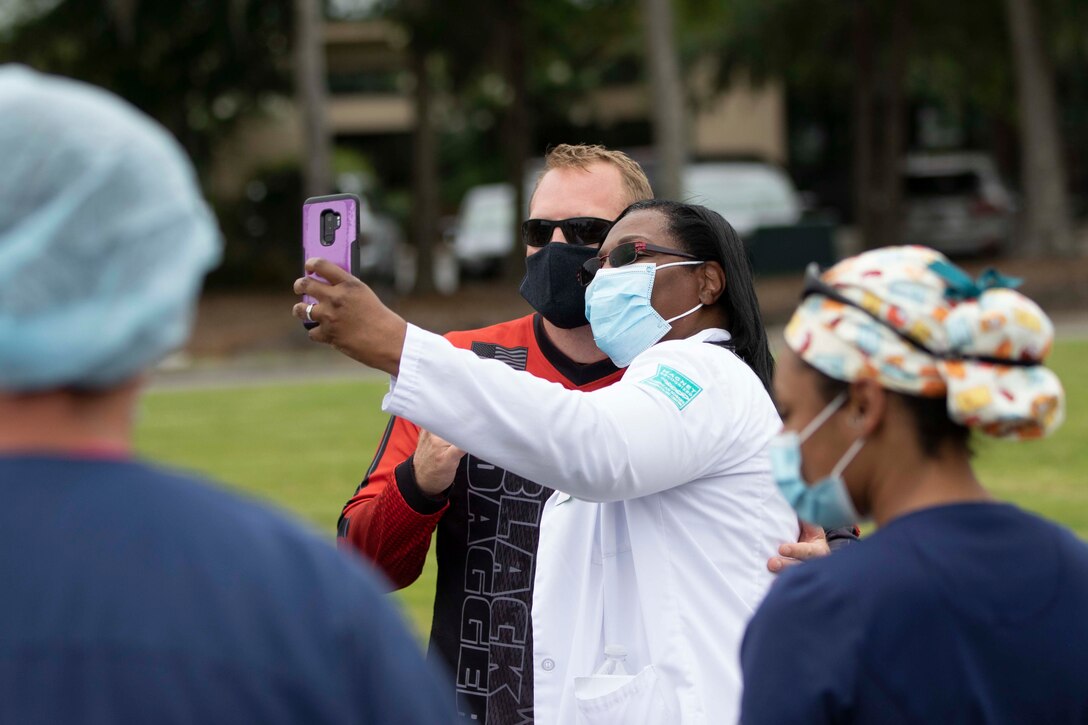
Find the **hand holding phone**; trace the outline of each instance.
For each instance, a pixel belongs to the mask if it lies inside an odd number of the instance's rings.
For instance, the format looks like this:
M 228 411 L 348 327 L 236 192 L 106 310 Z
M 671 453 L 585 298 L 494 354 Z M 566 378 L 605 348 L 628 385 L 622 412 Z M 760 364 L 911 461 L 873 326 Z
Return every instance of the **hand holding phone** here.
M 355 194 L 337 194 L 310 198 L 304 202 L 302 211 L 303 261 L 312 257 L 327 259 L 351 274 L 357 276 L 356 263 L 361 200 Z M 302 300 L 309 305 L 317 301 L 306 294 Z M 303 322 L 305 328 L 312 329 L 317 323 Z M 306 274 L 322 281 L 327 281 L 318 276 Z

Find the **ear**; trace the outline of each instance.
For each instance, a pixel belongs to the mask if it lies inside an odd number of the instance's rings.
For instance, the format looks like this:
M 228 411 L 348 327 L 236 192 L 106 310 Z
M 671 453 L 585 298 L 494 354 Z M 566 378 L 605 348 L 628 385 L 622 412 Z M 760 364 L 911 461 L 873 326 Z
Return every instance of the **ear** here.
M 863 379 L 851 383 L 849 389 L 849 398 L 844 407 L 846 425 L 859 436 L 871 437 L 879 428 L 883 420 L 888 403 L 888 394 L 875 380 Z
M 698 268 L 699 291 L 698 296 L 700 302 L 707 306 L 713 305 L 725 291 L 726 285 L 726 278 L 725 271 L 717 261 L 708 261 Z

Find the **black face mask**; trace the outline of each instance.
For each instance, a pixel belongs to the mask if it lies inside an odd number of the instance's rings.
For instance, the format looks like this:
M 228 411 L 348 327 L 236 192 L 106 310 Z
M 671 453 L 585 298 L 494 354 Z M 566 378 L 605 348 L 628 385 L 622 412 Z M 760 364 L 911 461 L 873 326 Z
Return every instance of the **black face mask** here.
M 578 272 L 586 261 L 596 256 L 599 250 L 596 246 L 584 246 L 553 242 L 546 245 L 526 259 L 527 272 L 520 286 L 520 293 L 527 302 L 547 320 L 559 328 L 572 329 L 589 324 L 585 314 L 585 289 L 578 280 Z

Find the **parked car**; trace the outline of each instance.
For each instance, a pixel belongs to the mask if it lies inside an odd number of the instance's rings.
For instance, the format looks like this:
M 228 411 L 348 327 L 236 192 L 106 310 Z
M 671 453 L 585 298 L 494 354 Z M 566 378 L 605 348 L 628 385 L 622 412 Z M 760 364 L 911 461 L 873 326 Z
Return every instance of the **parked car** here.
M 375 179 L 371 174 L 361 171 L 350 171 L 337 174 L 335 189 L 337 193 L 353 193 L 360 198 L 358 242 L 355 254 L 354 265 L 359 277 L 370 284 L 393 285 L 398 275 L 398 265 L 406 246 L 403 230 L 394 217 L 376 210 L 371 199 L 371 191 L 374 187 Z
M 835 226 L 828 218 L 807 217 L 808 207 L 805 196 L 797 190 L 788 174 L 778 167 L 758 161 L 696 162 L 687 166 L 683 175 L 684 200 L 705 206 L 721 214 L 744 240 L 753 269 L 758 274 L 796 273 L 802 271 L 812 262 L 827 267 L 836 261 Z
M 503 182 L 473 187 L 463 197 L 453 235 L 453 248 L 457 261 L 463 272 L 472 275 L 486 275 L 496 272 L 514 243 L 513 239 L 515 195 L 512 186 Z
M 1008 249 L 1014 229 L 1016 210 L 1013 195 L 1002 180 L 991 157 L 984 153 L 909 154 L 904 163 L 904 216 L 902 238 L 903 243 L 928 245 L 949 255 L 996 253 Z
M 759 272 L 800 271 L 809 260 L 827 264 L 834 262 L 833 227 L 825 221 L 803 222 L 806 209 L 803 197 L 783 170 L 769 164 L 753 161 L 716 161 L 691 163 L 684 170 L 682 200 L 703 205 L 721 213 L 749 244 L 753 264 Z M 471 188 L 463 198 L 453 238 L 454 251 L 462 270 L 470 274 L 494 271 L 511 248 L 515 199 L 509 184 L 490 184 Z M 526 176 L 526 203 L 537 177 L 534 172 Z M 653 179 L 654 166 L 651 161 L 642 164 Z
M 705 206 L 720 213 L 742 237 L 748 237 L 760 227 L 794 225 L 801 221 L 804 209 L 802 198 L 785 172 L 771 165 L 758 162 L 702 162 L 687 165 L 683 175 L 684 201 Z
M 390 283 L 395 280 L 397 272 L 397 260 L 404 244 L 403 232 L 395 220 L 390 216 L 374 212 L 366 196 L 361 194 L 359 238 L 360 242 L 357 248 L 357 268 L 361 278 L 368 281 Z

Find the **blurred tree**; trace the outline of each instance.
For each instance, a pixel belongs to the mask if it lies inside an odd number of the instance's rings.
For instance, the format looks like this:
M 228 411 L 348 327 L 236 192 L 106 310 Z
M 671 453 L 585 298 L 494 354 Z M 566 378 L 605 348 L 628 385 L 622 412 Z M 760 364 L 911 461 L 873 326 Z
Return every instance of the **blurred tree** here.
M 884 6 L 888 13 L 875 12 L 868 0 L 854 0 L 853 49 L 857 77 L 854 86 L 854 192 L 859 234 L 867 247 L 880 246 L 895 238 L 900 222 L 902 195 L 901 163 L 907 140 L 906 73 L 911 40 L 911 0 L 895 0 Z
M 328 85 L 325 54 L 322 5 L 320 0 L 294 0 L 295 31 L 294 66 L 295 96 L 298 104 L 303 134 L 301 167 L 304 181 L 304 194 L 309 197 L 327 194 L 332 187 L 332 138 L 328 121 Z
M 415 283 L 415 291 L 422 293 L 434 292 L 434 245 L 438 239 L 440 209 L 438 201 L 439 177 L 437 139 L 433 112 L 436 56 L 425 48 L 413 48 L 411 54 L 413 75 L 415 79 L 414 102 L 416 121 L 413 136 L 413 226 L 417 265 Z
M 868 245 L 895 242 L 901 214 L 901 160 L 916 129 L 914 112 L 922 104 L 938 106 L 983 129 L 969 138 L 997 143 L 1010 136 L 1016 116 L 1008 29 L 989 0 L 891 0 L 881 3 L 862 0 L 677 0 L 669 4 L 675 13 L 680 82 L 662 84 L 676 92 L 677 100 L 651 100 L 651 112 L 671 112 L 709 101 L 736 78 L 784 80 L 793 99 L 799 95 L 833 114 L 844 143 L 826 163 L 850 180 L 855 218 Z M 451 205 L 468 186 L 505 177 L 520 191 L 522 162 L 545 151 L 542 142 L 645 139 L 645 131 L 624 137 L 593 123 L 592 92 L 605 85 L 640 84 L 653 79 L 647 31 L 663 28 L 663 22 L 642 23 L 650 9 L 649 0 L 554 0 L 534 3 L 469 0 L 456 4 L 387 0 L 387 8 L 413 30 L 413 38 L 427 36 L 428 47 L 440 60 L 433 83 L 438 98 L 433 105 L 441 194 Z M 1083 0 L 1040 0 L 1048 8 L 1049 31 L 1060 30 L 1065 47 L 1081 51 L 1084 35 L 1052 20 L 1083 12 Z M 522 250 L 515 247 L 509 268 L 520 273 Z M 698 82 L 711 55 L 711 84 Z M 405 18 L 403 8 L 412 6 L 416 14 Z M 666 194 L 659 175 L 658 191 Z
M 289 91 L 290 0 L 246 0 L 155 3 L 132 0 L 63 0 L 53 3 L 37 3 L 36 11 L 17 15 L 14 24 L 0 30 L 0 62 L 21 62 L 41 70 L 84 80 L 117 92 L 165 125 L 180 140 L 202 173 L 207 173 L 215 144 L 229 133 L 242 116 L 258 110 L 266 94 Z
M 716 42 L 718 87 L 728 85 L 740 70 L 758 83 L 775 77 L 813 94 L 823 94 L 851 108 L 851 151 L 852 175 L 854 214 L 862 240 L 871 246 L 887 243 L 897 227 L 901 196 L 900 161 L 907 142 L 906 80 L 915 35 L 913 18 L 918 4 L 929 0 L 895 0 L 878 4 L 867 0 L 731 0 L 718 10 L 723 34 Z M 692 0 L 691 8 L 706 13 L 706 0 Z
M 413 106 L 415 117 L 413 132 L 411 237 L 416 255 L 415 292 L 426 293 L 434 292 L 434 247 L 439 235 L 440 207 L 438 201 L 439 175 L 437 134 L 435 126 L 435 97 L 441 61 L 439 53 L 445 28 L 456 10 L 445 3 L 432 4 L 424 0 L 391 0 L 384 8 L 387 15 L 403 24 L 410 34 L 409 51 L 410 65 L 413 81 Z
M 410 32 L 410 54 L 425 53 L 431 58 L 431 122 L 436 125 L 427 132 L 439 134 L 439 142 L 421 146 L 440 156 L 445 148 L 448 163 L 457 166 L 447 175 L 461 181 L 451 195 L 458 198 L 469 184 L 495 180 L 486 176 L 497 171 L 516 190 L 516 226 L 526 205 L 524 184 L 527 159 L 544 151 L 533 147 L 534 127 L 542 118 L 566 117 L 567 110 L 578 102 L 584 92 L 599 85 L 600 74 L 617 49 L 622 53 L 642 47 L 639 33 L 627 33 L 619 44 L 614 41 L 618 34 L 631 28 L 637 16 L 624 0 L 559 0 L 529 3 L 522 0 L 465 0 L 459 3 L 430 3 L 419 0 L 387 0 L 379 7 L 383 15 L 402 24 Z M 438 187 L 440 168 L 437 162 L 416 161 L 415 170 L 433 175 L 434 181 L 415 180 L 418 195 L 424 185 Z M 515 278 L 524 273 L 524 250 L 515 243 L 504 269 Z M 421 265 L 429 263 L 429 246 L 438 235 L 436 228 L 415 235 Z M 439 214 L 425 214 L 418 205 L 412 221 L 422 228 Z M 518 238 L 517 228 L 510 230 Z
M 1055 81 L 1050 59 L 1041 30 L 1037 9 L 1032 0 L 1006 0 L 1019 103 L 1023 185 L 1026 197 L 1023 251 L 1032 256 L 1047 254 L 1067 255 L 1073 253 L 1074 247 L 1061 133 L 1054 86 Z
M 1066 245 L 1068 212 L 1064 197 L 1063 153 L 1049 55 L 1056 52 L 1066 68 L 1084 67 L 1088 29 L 1088 6 L 1081 0 L 1006 0 L 1007 22 L 1002 22 L 1002 8 L 987 0 L 891 0 L 887 2 L 823 0 L 684 0 L 688 28 L 694 23 L 721 29 L 716 38 L 701 36 L 705 48 L 715 49 L 717 87 L 726 86 L 738 69 L 757 80 L 782 79 L 793 92 L 849 109 L 854 216 L 866 245 L 886 244 L 896 240 L 900 214 L 900 163 L 911 134 L 911 103 L 924 99 L 952 109 L 976 108 L 996 135 L 1019 119 L 1020 146 L 1024 154 L 1024 190 L 1035 227 L 1027 236 L 1042 240 L 1041 250 L 1061 251 Z M 1014 101 L 1014 82 L 1020 93 L 1019 106 Z
M 687 97 L 680 71 L 680 58 L 674 35 L 673 10 L 671 0 L 642 0 L 642 18 L 647 40 L 651 99 L 650 104 L 654 121 L 654 146 L 660 165 L 657 193 L 665 198 L 680 199 L 682 191 L 682 171 L 686 158 L 686 115 Z
M 525 253 L 520 242 L 521 210 L 527 207 L 524 179 L 526 163 L 530 154 L 530 124 L 527 91 L 527 65 L 526 6 L 525 0 L 503 0 L 495 6 L 497 21 L 495 29 L 500 55 L 499 61 L 508 91 L 505 111 L 503 115 L 503 142 L 505 153 L 507 182 L 514 188 L 515 210 L 511 235 L 515 241 L 504 265 L 504 275 L 512 280 L 521 277 L 525 269 Z

